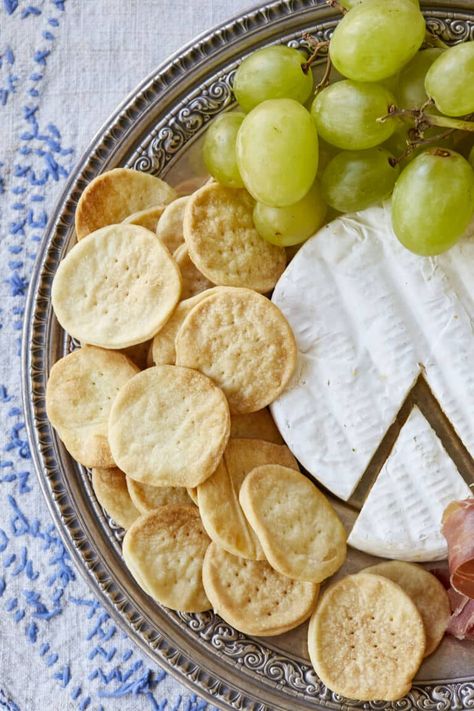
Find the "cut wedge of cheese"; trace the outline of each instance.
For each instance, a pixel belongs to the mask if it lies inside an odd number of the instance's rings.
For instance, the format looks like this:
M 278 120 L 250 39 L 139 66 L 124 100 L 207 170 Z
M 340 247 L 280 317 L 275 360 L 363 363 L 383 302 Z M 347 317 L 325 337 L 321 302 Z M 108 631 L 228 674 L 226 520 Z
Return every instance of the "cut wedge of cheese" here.
M 377 556 L 408 561 L 427 561 L 440 560 L 447 557 L 447 543 L 441 532 L 442 513 L 450 501 L 468 498 L 472 494 L 436 434 L 417 407 L 414 408 L 401 430 L 397 441 L 372 488 L 348 539 L 348 543 L 358 549 Z
M 430 258 L 415 256 L 398 242 L 391 228 L 390 208 L 388 204 L 338 218 L 324 227 L 300 249 L 276 285 L 272 299 L 289 321 L 297 340 L 298 362 L 295 375 L 286 390 L 271 407 L 274 419 L 286 443 L 305 468 L 335 494 L 345 500 L 349 499 L 421 370 L 438 402 L 472 456 L 474 447 L 474 239 L 464 239 L 445 254 Z

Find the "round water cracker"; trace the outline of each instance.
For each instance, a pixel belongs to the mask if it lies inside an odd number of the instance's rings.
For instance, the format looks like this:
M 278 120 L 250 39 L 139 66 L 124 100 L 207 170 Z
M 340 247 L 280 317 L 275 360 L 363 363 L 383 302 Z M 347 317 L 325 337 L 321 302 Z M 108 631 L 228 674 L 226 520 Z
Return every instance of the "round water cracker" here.
M 221 547 L 234 555 L 250 559 L 264 559 L 265 557 L 257 537 L 246 518 L 239 502 L 239 491 L 248 473 L 257 466 L 270 463 L 281 464 L 298 469 L 297 462 L 287 447 L 274 444 L 265 441 L 252 439 L 231 439 L 215 472 L 202 484 L 197 487 L 198 504 L 203 524 L 210 538 Z
M 109 440 L 114 459 L 119 467 L 130 477 L 140 482 L 154 486 L 174 486 L 193 487 L 205 481 L 215 470 L 221 458 L 228 441 L 230 429 L 230 414 L 224 394 L 210 379 L 193 370 L 164 365 L 152 367 L 138 374 L 121 389 L 113 403 L 109 419 Z
M 74 246 L 59 266 L 53 281 L 52 292 L 52 303 L 56 315 L 63 328 L 80 341 L 112 349 L 123 348 L 143 342 L 153 337 L 169 317 L 179 300 L 181 288 L 181 278 L 178 267 L 168 252 L 152 233 L 138 225 L 115 225 L 112 231 L 94 233 Z
M 231 416 L 231 438 L 242 438 L 259 439 L 278 444 L 284 444 L 284 441 L 279 432 L 268 409 L 265 409 L 252 413 Z
M 100 175 L 90 182 L 81 195 L 76 209 L 75 220 L 76 235 L 79 240 L 105 225 L 110 225 L 120 223 L 133 213 L 160 205 L 166 205 L 176 198 L 176 192 L 166 183 L 158 178 L 143 172 L 122 168 L 116 168 Z
M 94 492 L 100 504 L 111 518 L 124 529 L 128 529 L 131 525 L 139 516 L 140 512 L 135 506 L 130 496 L 127 486 L 125 474 L 116 468 L 102 469 L 104 468 L 92 468 L 92 484 Z
M 182 323 L 175 340 L 176 364 L 200 370 L 221 387 L 227 397 L 232 414 L 248 413 L 260 410 L 276 399 L 288 383 L 296 364 L 296 345 L 294 336 L 285 318 L 277 307 L 265 297 L 248 289 L 228 288 L 224 291 L 214 293 L 195 306 Z
M 137 481 L 129 477 L 126 477 L 126 484 L 128 488 L 128 494 L 138 511 L 144 513 L 154 510 L 160 506 L 169 505 L 190 505 L 191 501 L 186 488 L 181 487 L 151 486 Z
M 310 616 L 316 603 L 319 591 L 319 584 L 291 580 L 275 572 L 266 561 L 256 561 L 243 559 L 230 554 L 213 542 L 209 546 L 205 555 L 203 567 L 203 581 L 205 590 L 215 612 L 235 628 L 245 634 L 263 636 L 271 636 L 283 633 L 298 626 Z
M 187 299 L 193 296 L 211 288 L 214 286 L 205 276 L 201 274 L 189 257 L 187 246 L 183 243 L 175 252 L 173 256 L 180 269 L 182 278 L 182 299 Z
M 254 227 L 253 218 L 254 201 L 245 190 L 229 188 L 216 183 L 210 183 L 191 195 L 185 211 L 183 227 L 185 239 L 191 259 L 199 270 L 203 274 L 214 284 L 249 288 L 264 293 L 272 289 L 286 267 L 286 256 L 284 248 L 273 245 L 261 238 Z
M 180 302 L 169 319 L 156 335 L 153 340 L 151 349 L 152 361 L 157 365 L 164 364 L 174 365 L 176 360 L 175 339 L 181 325 L 185 318 L 196 305 L 212 294 L 225 288 L 226 287 L 215 287 L 210 289 L 195 295 L 195 296 Z
M 115 467 L 108 441 L 108 417 L 112 403 L 121 386 L 133 377 L 139 370 L 128 358 L 121 354 L 89 346 L 86 346 L 62 358 L 53 365 L 50 373 L 46 391 L 46 409 L 49 420 L 58 433 L 66 448 L 77 461 L 88 467 Z
M 166 505 L 139 517 L 126 533 L 123 543 L 123 555 L 126 564 L 138 583 L 158 602 L 172 609 L 187 612 L 198 612 L 208 610 L 211 606 L 206 596 L 202 581 L 202 564 L 209 540 L 202 526 L 198 511 L 194 505 L 185 506 Z
M 184 212 L 189 198 L 186 195 L 175 200 L 167 206 L 158 223 L 156 229 L 156 234 L 168 249 L 173 254 L 184 241 L 183 230 L 183 226 Z
M 450 608 L 449 599 L 445 589 L 436 577 L 420 566 L 410 563 L 399 561 L 387 561 L 367 568 L 362 572 L 380 575 L 389 579 L 398 584 L 412 600 L 418 609 L 424 624 L 426 639 L 425 657 L 433 653 L 440 643 L 445 633 L 450 616 Z
M 425 636 L 422 619 L 414 603 L 398 585 L 385 577 L 363 573 L 344 578 L 328 588 L 322 597 L 311 619 L 308 632 L 308 645 L 311 662 L 321 680 L 333 691 L 351 699 L 392 701 L 401 698 L 410 690 L 412 681 L 422 661 L 425 647 Z
M 159 205 L 135 212 L 127 217 L 122 222 L 125 224 L 133 224 L 141 226 L 151 231 L 156 234 L 157 224 L 165 209 L 165 205 Z
M 239 501 L 245 515 L 257 536 L 265 556 L 272 567 L 282 574 L 294 579 L 319 583 L 337 571 L 342 565 L 346 557 L 346 532 L 334 509 L 326 498 L 311 481 L 299 472 L 275 462 L 255 467 L 246 477 L 240 489 Z

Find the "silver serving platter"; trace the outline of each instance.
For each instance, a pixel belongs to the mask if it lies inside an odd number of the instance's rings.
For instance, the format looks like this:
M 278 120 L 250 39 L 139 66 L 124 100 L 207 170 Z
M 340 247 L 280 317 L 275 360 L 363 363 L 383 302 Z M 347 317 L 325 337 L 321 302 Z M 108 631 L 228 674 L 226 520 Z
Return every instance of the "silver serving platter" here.
M 328 39 L 337 21 L 337 12 L 321 0 L 277 0 L 234 19 L 197 38 L 145 79 L 105 124 L 80 161 L 57 206 L 40 249 L 30 287 L 23 340 L 23 393 L 29 440 L 39 480 L 53 518 L 76 565 L 108 612 L 144 652 L 208 701 L 222 709 L 251 709 L 257 711 L 287 711 L 291 709 L 419 709 L 440 711 L 474 708 L 474 646 L 446 638 L 439 651 L 425 662 L 409 695 L 396 703 L 347 701 L 323 686 L 309 663 L 306 647 L 306 625 L 279 637 L 262 639 L 243 636 L 213 613 L 179 614 L 158 606 L 138 587 L 124 565 L 121 556 L 122 530 L 107 518 L 93 495 L 88 472 L 72 460 L 57 438 L 45 415 L 45 385 L 51 365 L 74 346 L 53 317 L 50 298 L 52 278 L 61 259 L 74 242 L 73 219 L 76 202 L 87 183 L 104 170 L 123 165 L 158 174 L 173 183 L 200 171 L 199 142 L 208 123 L 217 113 L 232 107 L 231 82 L 239 60 L 258 46 L 283 42 L 299 47 L 303 30 Z M 474 0 L 452 2 L 435 0 L 423 7 L 431 29 L 449 42 L 474 39 Z M 343 572 L 354 571 L 375 560 L 352 550 Z M 339 503 L 339 510 L 348 524 L 354 518 L 354 509 Z

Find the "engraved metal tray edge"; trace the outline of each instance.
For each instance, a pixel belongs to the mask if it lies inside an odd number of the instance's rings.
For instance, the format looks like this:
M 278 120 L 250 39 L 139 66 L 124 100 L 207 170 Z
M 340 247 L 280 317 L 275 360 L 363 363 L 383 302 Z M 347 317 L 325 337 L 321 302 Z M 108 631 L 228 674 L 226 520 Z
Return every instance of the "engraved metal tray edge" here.
M 67 185 L 47 228 L 47 236 L 42 244 L 30 286 L 26 309 L 23 339 L 23 393 L 26 422 L 35 468 L 50 511 L 70 553 L 80 571 L 120 626 L 138 643 L 142 650 L 158 661 L 209 701 L 225 709 L 287 709 L 289 701 L 298 702 L 298 693 L 292 697 L 278 693 L 278 680 L 274 690 L 265 687 L 265 699 L 261 699 L 257 685 L 249 689 L 252 680 L 217 663 L 217 658 L 206 659 L 201 650 L 180 635 L 181 650 L 169 637 L 174 633 L 170 623 L 159 635 L 142 629 L 142 609 L 124 593 L 123 580 L 125 576 L 112 567 L 85 532 L 90 533 L 90 511 L 77 512 L 71 490 L 65 489 L 57 475 L 61 470 L 62 460 L 44 415 L 44 395 L 45 365 L 54 346 L 50 338 L 50 321 L 45 317 L 49 307 L 49 288 L 53 273 L 46 265 L 52 249 L 62 251 L 64 238 L 70 229 L 73 212 L 65 213 L 64 206 L 74 204 L 85 183 L 112 160 L 116 163 L 135 140 L 133 126 L 139 124 L 141 115 L 146 113 L 146 96 L 154 93 L 155 103 L 164 91 L 173 90 L 178 98 L 183 76 L 196 61 L 208 63 L 210 58 L 222 56 L 222 42 L 230 43 L 225 54 L 231 52 L 232 40 L 237 43 L 243 32 L 248 36 L 273 23 L 283 23 L 291 13 L 302 14 L 317 11 L 326 18 L 330 12 L 320 0 L 300 1 L 283 0 L 271 3 L 225 23 L 201 36 L 178 52 L 148 77 L 128 96 L 98 133 L 78 164 Z M 311 669 L 306 669 L 303 675 L 316 694 L 311 699 L 311 708 L 358 708 L 435 709 L 474 708 L 474 683 L 469 678 L 445 683 L 439 680 L 418 685 L 407 698 L 393 704 L 347 702 L 323 687 Z M 265 675 L 265 660 L 258 651 L 264 648 L 258 641 L 248 640 L 249 646 L 254 648 L 254 663 L 261 664 L 261 671 Z M 457 10 L 462 6 L 473 11 L 472 3 L 452 3 L 451 8 Z M 113 146 L 128 134 L 130 140 L 119 145 L 119 153 Z M 429 5 L 449 6 L 446 1 Z M 285 668 L 280 673 L 291 674 L 291 669 Z M 302 702 L 305 707 L 309 700 L 307 696 Z M 142 136 L 145 129 L 140 125 Z

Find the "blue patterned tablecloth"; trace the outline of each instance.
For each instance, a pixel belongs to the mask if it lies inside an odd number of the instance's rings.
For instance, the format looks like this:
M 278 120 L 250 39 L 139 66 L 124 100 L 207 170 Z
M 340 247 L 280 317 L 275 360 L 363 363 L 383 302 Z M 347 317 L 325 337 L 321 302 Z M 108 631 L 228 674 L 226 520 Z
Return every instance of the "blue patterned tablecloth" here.
M 11 711 L 96 711 L 156 709 L 171 711 L 196 711 L 210 708 L 139 652 L 103 610 L 71 562 L 50 519 L 36 479 L 26 438 L 20 388 L 20 352 L 25 298 L 37 248 L 43 237 L 48 216 L 81 152 L 119 101 L 164 58 L 201 31 L 249 7 L 249 0 L 19 0 L 0 0 L 0 495 L 0 709 Z

